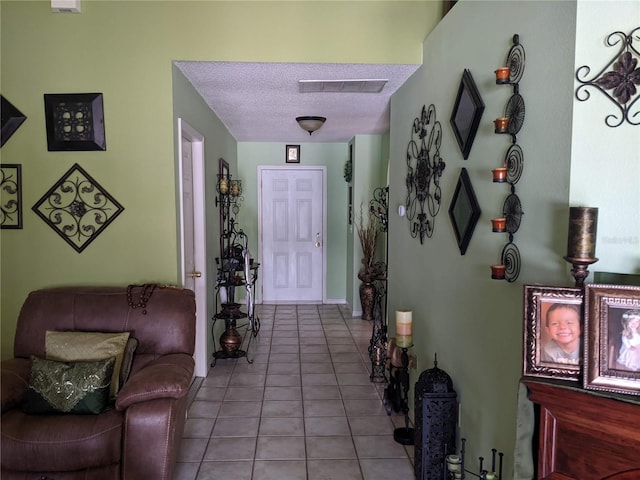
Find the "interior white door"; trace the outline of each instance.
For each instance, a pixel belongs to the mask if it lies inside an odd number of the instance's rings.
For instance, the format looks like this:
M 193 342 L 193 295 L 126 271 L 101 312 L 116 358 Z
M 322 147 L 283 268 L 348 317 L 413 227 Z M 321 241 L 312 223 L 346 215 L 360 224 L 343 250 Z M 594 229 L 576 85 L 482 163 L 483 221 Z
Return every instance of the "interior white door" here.
M 196 303 L 196 336 L 194 357 L 195 365 L 194 375 L 200 377 L 206 376 L 208 371 L 206 306 L 207 302 L 205 226 L 204 197 L 204 137 L 179 118 L 180 148 L 180 180 L 181 218 L 182 270 L 181 274 L 183 286 L 194 291 Z
M 289 169 L 262 167 L 260 171 L 261 259 L 263 303 L 288 302 L 322 303 L 324 291 L 324 273 L 325 175 L 324 168 L 301 168 Z

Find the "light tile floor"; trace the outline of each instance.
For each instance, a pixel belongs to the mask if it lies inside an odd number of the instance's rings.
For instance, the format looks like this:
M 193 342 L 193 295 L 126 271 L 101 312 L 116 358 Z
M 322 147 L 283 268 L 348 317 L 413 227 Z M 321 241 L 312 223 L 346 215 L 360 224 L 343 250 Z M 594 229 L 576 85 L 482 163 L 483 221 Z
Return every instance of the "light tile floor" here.
M 372 383 L 369 378 L 371 364 L 367 353 L 372 329 L 371 323 L 352 317 L 343 305 L 260 305 L 256 307 L 261 323 L 260 331 L 251 343 L 247 356 L 254 361 L 250 365 L 245 358 L 219 360 L 202 382 L 190 406 L 180 453 L 173 480 L 276 480 L 413 480 L 413 447 L 404 447 L 393 440 L 393 429 L 404 424 L 404 417 L 396 414 L 388 416 L 381 399 L 384 384 Z

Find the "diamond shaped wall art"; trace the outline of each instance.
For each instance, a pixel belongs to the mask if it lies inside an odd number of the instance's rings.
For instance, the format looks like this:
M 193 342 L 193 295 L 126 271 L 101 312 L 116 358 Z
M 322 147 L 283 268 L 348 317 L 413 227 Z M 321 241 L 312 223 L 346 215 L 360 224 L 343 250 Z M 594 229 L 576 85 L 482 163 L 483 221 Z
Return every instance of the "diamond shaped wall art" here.
M 115 199 L 85 171 L 76 163 L 72 168 L 63 175 L 53 186 L 31 209 L 80 254 L 124 209 Z

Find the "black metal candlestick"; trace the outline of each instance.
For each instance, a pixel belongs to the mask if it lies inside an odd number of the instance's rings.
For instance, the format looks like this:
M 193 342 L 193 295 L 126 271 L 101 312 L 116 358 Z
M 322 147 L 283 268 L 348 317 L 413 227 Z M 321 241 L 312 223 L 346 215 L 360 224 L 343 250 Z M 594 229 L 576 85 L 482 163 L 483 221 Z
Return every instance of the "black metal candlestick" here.
M 394 429 L 394 440 L 403 445 L 414 445 L 414 429 L 409 427 L 409 418 L 408 414 L 409 410 L 408 398 L 409 384 L 409 365 L 408 348 L 412 348 L 412 345 L 406 347 L 402 347 L 401 360 L 402 366 L 397 369 L 396 374 L 398 377 L 398 382 L 402 387 L 400 403 L 402 412 L 404 413 L 405 419 L 405 426 Z

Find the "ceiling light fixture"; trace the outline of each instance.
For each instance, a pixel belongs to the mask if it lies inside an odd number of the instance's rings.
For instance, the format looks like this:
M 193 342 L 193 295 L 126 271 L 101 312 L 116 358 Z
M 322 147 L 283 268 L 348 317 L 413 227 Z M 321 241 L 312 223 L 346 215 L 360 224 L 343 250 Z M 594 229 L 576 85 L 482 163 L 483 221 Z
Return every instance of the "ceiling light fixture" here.
M 310 135 L 317 130 L 322 127 L 327 118 L 319 116 L 299 116 L 301 117 L 296 117 L 296 121 L 303 130 L 307 131 Z

